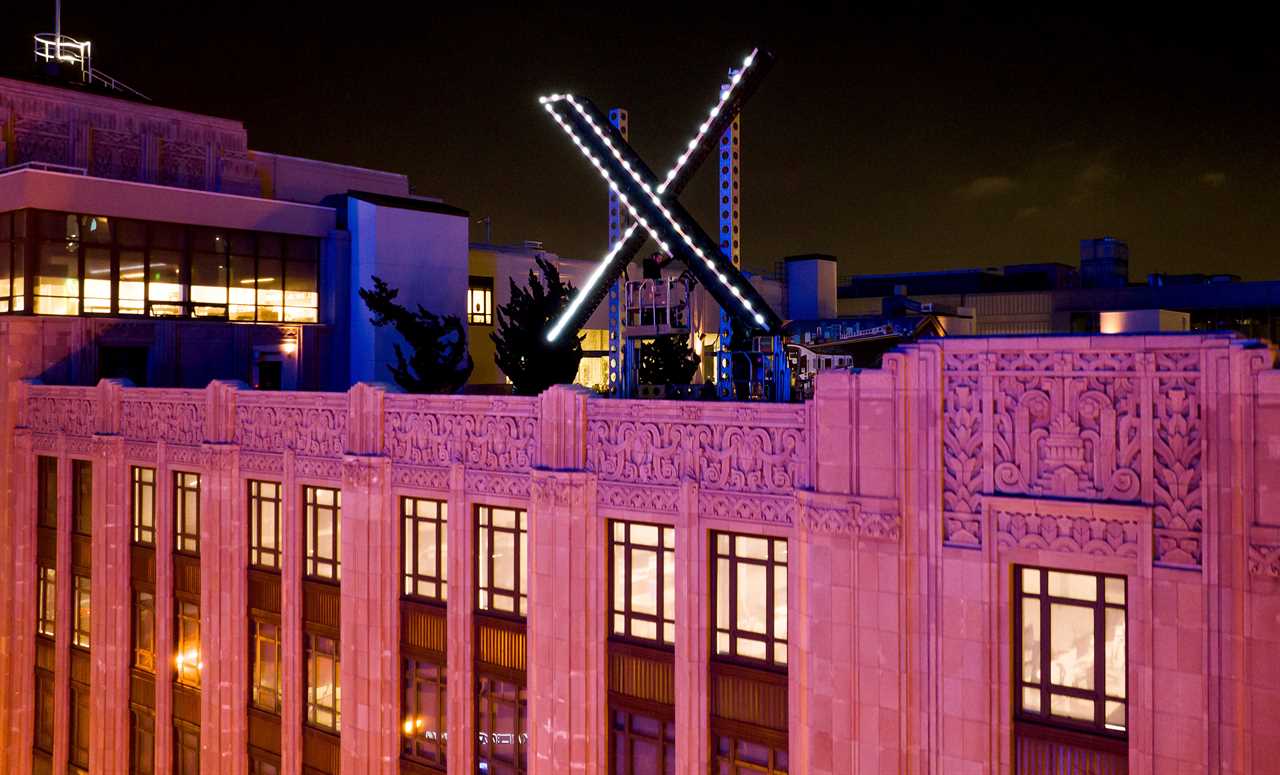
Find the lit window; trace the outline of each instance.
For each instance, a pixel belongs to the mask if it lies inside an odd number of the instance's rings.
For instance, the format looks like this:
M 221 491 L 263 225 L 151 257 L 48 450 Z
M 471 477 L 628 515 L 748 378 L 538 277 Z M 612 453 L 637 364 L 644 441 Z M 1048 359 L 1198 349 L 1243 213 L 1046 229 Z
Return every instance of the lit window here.
M 446 717 L 447 699 L 445 666 L 406 657 L 403 661 L 403 700 L 402 711 L 405 717 L 402 723 L 402 755 L 412 760 L 439 766 L 442 770 L 446 765 L 446 748 L 447 734 Z
M 73 579 L 73 624 L 72 645 L 87 649 L 90 645 L 91 613 L 90 584 L 90 578 L 85 576 L 75 575 Z
M 404 595 L 441 601 L 447 600 L 446 570 L 447 566 L 447 504 L 441 501 L 404 497 L 401 501 L 403 519 Z
M 527 615 L 527 512 L 523 510 L 477 505 L 476 509 L 479 535 L 477 560 L 478 572 L 478 610 L 517 615 L 523 617 Z
M 175 656 L 175 680 L 180 684 L 195 688 L 200 688 L 203 665 L 201 653 L 200 628 L 200 609 L 198 603 L 180 599 L 176 601 Z
M 254 706 L 273 713 L 280 713 L 282 698 L 281 675 L 281 636 L 279 624 L 253 618 L 250 622 L 252 694 L 251 701 Z
M 612 724 L 613 766 L 611 770 L 612 775 L 648 775 L 675 771 L 675 726 L 672 720 L 662 720 L 640 713 L 613 709 L 611 713 Z
M 155 468 L 131 466 L 131 506 L 133 543 L 148 546 L 154 546 L 155 516 Z
M 615 521 L 611 523 L 611 631 L 613 635 L 674 644 L 675 572 L 674 544 L 675 536 L 673 527 L 629 522 Z
M 72 514 L 73 532 L 86 536 L 92 534 L 92 465 L 89 461 L 81 460 L 72 460 Z
M 477 708 L 477 763 L 486 771 L 495 775 L 523 775 L 527 770 L 527 693 L 523 686 L 493 677 L 479 676 L 476 696 Z
M 712 771 L 729 775 L 783 775 L 789 771 L 788 752 L 782 748 L 776 748 L 754 741 L 718 735 L 715 739 L 715 749 Z
M 713 533 L 714 563 L 712 570 L 715 595 L 713 602 L 715 631 L 714 654 L 748 659 L 781 666 L 787 665 L 787 540 L 725 533 Z
M 57 458 L 46 456 L 38 456 L 37 461 L 37 477 L 38 481 L 37 504 L 37 518 L 39 526 L 57 529 L 57 493 L 58 489 L 57 474 Z
M 55 638 L 56 609 L 57 605 L 56 588 L 56 573 L 53 567 L 39 566 L 37 570 L 37 633 L 48 638 Z
M 1019 654 L 1018 674 L 1019 684 L 1018 705 L 1020 717 L 1119 736 L 1127 731 L 1126 580 L 1121 577 L 1021 567 L 1015 569 L 1015 652 Z
M 250 515 L 250 565 L 257 568 L 271 570 L 280 570 L 281 520 L 281 485 L 273 482 L 250 480 L 248 484 Z
M 467 298 L 467 319 L 469 324 L 478 325 L 493 325 L 493 277 L 470 276 L 468 285 Z
M 175 550 L 182 553 L 195 555 L 199 553 L 200 547 L 200 474 L 179 471 L 174 473 L 174 500 Z
M 130 704 L 130 759 L 129 772 L 138 775 L 155 775 L 155 713 L 152 709 Z
M 155 669 L 155 598 L 153 593 L 134 589 L 133 600 L 132 635 L 133 639 L 133 667 L 144 671 L 154 673 Z
M 291 237 L 286 239 L 284 279 L 284 318 L 285 322 L 304 323 L 314 323 L 318 321 L 318 241 L 310 238 Z
M 80 293 L 79 268 L 80 246 L 80 230 L 77 216 L 58 213 L 40 213 L 37 220 L 40 236 L 37 245 L 34 310 L 35 314 L 60 315 L 78 315 L 80 311 L 79 301 Z
M 14 248 L 13 221 L 14 213 L 10 212 L 0 213 L 0 313 L 6 313 L 10 311 L 11 298 L 13 291 L 11 282 Z
M 338 640 L 306 632 L 304 636 L 306 671 L 306 719 L 308 723 L 337 732 L 340 728 L 340 673 Z
M 303 488 L 304 497 L 306 538 L 305 575 L 312 578 L 336 581 L 340 580 L 340 527 L 341 491 L 333 489 L 308 486 Z

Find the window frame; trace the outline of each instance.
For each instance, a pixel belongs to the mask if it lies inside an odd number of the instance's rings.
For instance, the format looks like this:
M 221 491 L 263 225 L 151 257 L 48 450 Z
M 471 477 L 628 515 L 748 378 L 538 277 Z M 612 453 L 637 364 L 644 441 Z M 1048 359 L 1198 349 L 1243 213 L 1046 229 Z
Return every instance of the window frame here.
M 412 655 L 402 654 L 401 665 L 402 714 L 401 757 L 413 762 L 444 769 L 447 765 L 448 703 L 447 689 L 448 685 L 447 666 L 431 659 L 423 659 Z M 416 726 L 415 720 L 423 717 L 423 698 L 422 689 L 425 685 L 435 687 L 436 708 L 432 709 L 440 727 L 434 739 L 427 736 L 428 732 L 424 726 L 422 738 L 413 736 Z M 424 677 L 421 671 L 424 666 L 434 671 L 434 677 Z M 432 751 L 433 755 L 423 755 L 422 751 Z
M 202 478 L 199 472 L 173 470 L 173 498 L 174 552 L 198 558 L 200 551 L 201 507 L 201 492 Z M 194 516 L 187 512 L 184 495 L 189 493 L 194 495 Z
M 86 575 L 72 573 L 72 632 L 71 643 L 72 647 L 86 650 L 90 649 L 92 622 L 92 592 L 91 577 Z
M 787 670 L 790 655 L 789 648 L 790 613 L 785 600 L 782 607 L 787 614 L 787 633 L 780 638 L 775 630 L 778 609 L 775 593 L 779 569 L 786 581 L 786 591 L 790 594 L 789 561 L 790 549 L 787 538 L 767 535 L 756 535 L 723 531 L 710 531 L 711 568 L 710 603 L 708 607 L 710 630 L 709 648 L 711 659 L 783 672 Z M 766 580 L 765 601 L 767 614 L 764 634 L 741 629 L 738 625 L 738 567 L 743 564 L 765 567 Z M 719 587 L 722 558 L 728 562 L 728 630 L 719 626 Z M 738 556 L 738 538 L 765 540 L 767 545 L 766 559 L 761 559 Z M 740 640 L 764 642 L 766 659 L 740 653 L 738 646 Z M 721 635 L 728 637 L 729 649 L 726 653 L 718 650 Z M 728 538 L 728 554 L 722 553 L 720 537 Z M 777 658 L 779 645 L 787 656 L 786 660 L 779 662 Z M 780 545 L 787 555 L 781 560 L 776 559 Z
M 469 275 L 468 280 L 466 307 L 467 321 L 468 325 L 489 326 L 494 326 L 494 278 L 486 276 L 474 275 Z M 483 309 L 479 311 L 473 310 L 473 304 L 476 300 L 476 294 L 480 294 L 481 302 Z
M 646 522 L 622 520 L 608 520 L 609 535 L 608 564 L 609 638 L 667 649 L 674 649 L 675 629 L 674 599 L 669 612 L 666 597 L 666 575 L 669 567 L 674 591 L 675 577 L 675 530 L 674 526 Z M 633 611 L 634 554 L 639 551 L 653 551 L 656 556 L 656 614 L 651 614 Z M 632 537 L 634 527 L 653 528 L 658 531 L 658 541 L 653 545 L 638 543 Z M 618 595 L 618 552 L 621 548 L 622 554 L 624 587 L 622 593 L 624 607 L 621 611 L 617 609 Z M 653 624 L 657 636 L 651 638 L 635 634 L 632 626 L 636 621 Z M 619 617 L 622 617 L 623 630 L 618 632 Z
M 475 584 L 477 613 L 524 622 L 527 618 L 528 594 L 528 511 L 520 508 L 474 504 L 474 519 L 476 543 Z M 502 589 L 495 586 L 494 539 L 495 534 L 509 534 L 514 536 L 512 543 L 514 553 L 512 575 L 514 586 L 511 590 Z M 514 513 L 515 528 L 501 527 L 493 524 L 494 511 L 509 511 Z M 493 606 L 493 600 L 499 596 L 512 598 L 512 611 L 507 611 Z
M 35 670 L 35 695 L 33 713 L 33 747 L 37 750 L 51 755 L 53 752 L 55 732 L 57 723 L 55 707 L 56 688 L 54 672 L 38 667 Z
M 90 685 L 71 680 L 69 689 L 68 744 L 68 763 L 69 767 L 87 770 L 89 766 L 89 754 L 92 719 L 91 710 Z M 81 722 L 83 723 L 83 740 L 80 733 Z
M 250 695 L 249 701 L 250 707 L 279 716 L 282 711 L 283 696 L 282 633 L 281 623 L 273 618 L 251 615 L 249 623 L 250 673 L 249 691 Z M 269 682 L 264 682 L 261 656 L 265 649 L 274 648 L 274 686 Z M 262 627 L 272 627 L 275 631 L 274 637 L 263 634 Z M 264 696 L 273 696 L 275 701 L 266 705 L 259 700 Z
M 135 587 L 131 589 L 131 668 L 152 674 L 156 673 L 157 645 L 156 596 L 153 590 L 139 589 Z M 148 610 L 151 625 L 150 632 L 146 634 L 143 613 Z M 142 595 L 150 598 L 149 606 L 141 606 Z
M 710 740 L 711 750 L 711 770 L 718 773 L 717 765 L 727 766 L 727 772 L 731 775 L 785 775 L 791 772 L 789 764 L 789 752 L 786 745 L 778 746 L 747 736 L 737 734 L 713 733 Z M 738 746 L 741 742 L 756 745 L 769 749 L 769 764 L 762 769 L 761 765 L 739 758 Z M 779 769 L 777 760 L 779 753 L 787 757 L 785 768 Z M 721 741 L 729 741 L 728 754 L 721 752 Z
M 71 458 L 71 526 L 74 534 L 88 537 L 92 536 L 93 520 L 93 499 L 92 490 L 93 468 L 91 461 L 77 458 Z
M 155 753 L 156 715 L 153 709 L 134 703 L 130 704 L 129 772 L 138 775 L 155 775 Z M 150 767 L 144 766 L 140 760 L 140 755 L 141 750 L 148 750 Z M 148 738 L 150 744 L 146 746 L 139 745 Z M 144 721 L 149 722 L 149 730 L 143 722 Z
M 478 671 L 476 675 L 475 710 L 476 737 L 474 750 L 477 764 L 483 762 L 490 763 L 490 771 L 493 771 L 493 746 L 503 744 L 493 742 L 499 714 L 496 709 L 500 704 L 513 708 L 512 717 L 517 721 L 512 743 L 515 747 L 514 761 L 497 760 L 497 765 L 513 775 L 525 775 L 528 771 L 529 730 L 527 681 L 513 681 L 507 678 Z M 515 689 L 515 700 L 500 697 L 493 691 L 485 691 L 486 684 L 492 686 L 509 686 Z
M 444 604 L 448 598 L 447 531 L 448 527 L 447 502 L 440 500 L 405 496 L 400 497 L 402 552 L 402 575 L 401 593 L 404 598 Z M 422 530 L 425 525 L 433 525 L 435 533 L 435 568 L 425 573 L 420 563 Z M 424 594 L 420 592 L 424 585 L 434 586 L 436 594 Z M 434 508 L 434 515 L 421 513 L 422 508 Z
M 1015 721 L 1081 733 L 1118 741 L 1127 741 L 1130 724 L 1130 659 L 1129 646 L 1128 577 L 1119 574 L 1015 564 L 1012 568 L 1013 577 L 1011 687 Z M 1092 609 L 1094 641 L 1093 691 L 1053 684 L 1051 679 L 1052 603 Z M 1125 639 L 1125 697 L 1107 695 L 1105 647 L 1105 617 L 1108 609 L 1121 611 L 1124 617 Z M 1034 684 L 1022 679 L 1023 603 L 1027 598 L 1040 601 L 1040 639 L 1039 682 Z M 1050 572 L 1091 577 L 1096 581 L 1095 600 L 1091 602 L 1075 598 L 1050 595 L 1048 583 Z M 1052 695 L 1089 699 L 1094 705 L 1094 722 L 1054 715 L 1051 710 Z M 1106 720 L 1106 703 L 1118 703 L 1123 706 L 1125 725 L 1123 731 L 1107 727 Z M 1106 598 L 1107 580 L 1120 580 L 1124 594 L 1124 603 L 1109 602 Z M 1039 713 L 1023 709 L 1023 688 L 1039 690 Z M 1039 593 L 1026 593 L 1023 580 L 1027 571 L 1038 573 Z
M 303 630 L 303 650 L 304 664 L 303 679 L 304 722 L 308 725 L 337 735 L 341 730 L 341 713 L 340 644 L 338 638 Z M 315 676 L 319 669 L 321 658 L 330 661 L 333 680 L 332 702 L 328 704 L 320 703 L 318 692 L 313 692 L 312 687 L 315 682 Z M 331 726 L 320 719 L 322 712 L 331 715 L 333 722 Z M 331 644 L 333 648 L 321 650 L 317 647 L 326 643 Z
M 180 719 L 174 719 L 172 749 L 173 758 L 171 775 L 199 775 L 201 757 L 200 752 L 200 731 L 198 727 Z M 185 761 L 194 761 L 195 771 L 191 772 L 185 765 Z M 182 753 L 189 753 L 190 757 L 184 758 Z M 187 744 L 194 741 L 194 746 Z
M 275 481 L 250 479 L 247 483 L 247 494 L 249 510 L 249 541 L 250 551 L 249 564 L 251 568 L 280 574 L 282 557 L 283 484 Z M 263 517 L 262 506 L 267 503 L 274 505 L 274 547 L 266 547 L 261 540 L 265 534 L 262 523 Z M 274 497 L 263 494 L 264 485 L 274 489 Z M 269 558 L 269 562 L 263 561 Z
M 37 621 L 36 632 L 38 636 L 52 640 L 56 638 L 57 609 L 57 579 L 56 568 L 37 562 Z
M 130 465 L 130 490 L 131 540 L 134 545 L 151 547 L 155 546 L 156 486 L 156 469 L 152 467 Z M 149 481 L 144 475 L 149 476 Z
M 57 502 L 58 498 L 58 457 L 39 454 L 36 459 L 37 479 L 37 526 L 56 530 L 58 526 Z
M 303 485 L 304 555 L 304 579 L 336 584 L 341 581 L 341 523 L 342 493 L 341 489 L 311 485 Z M 328 547 L 331 553 L 328 557 L 321 553 L 319 524 L 324 512 L 332 512 L 332 527 Z M 318 503 L 315 496 L 320 490 L 333 494 L 332 505 Z M 323 575 L 320 571 L 328 568 L 329 575 Z
M 173 673 L 174 683 L 197 690 L 201 688 L 203 661 L 200 617 L 201 613 L 199 601 L 177 596 L 174 601 L 175 624 L 174 629 L 174 643 L 175 665 Z M 191 666 L 187 655 L 193 642 L 195 646 L 196 665 Z
M 667 715 L 656 714 L 650 711 L 611 703 L 609 707 L 609 775 L 648 775 L 633 768 L 634 740 L 646 740 L 657 749 L 660 757 L 657 772 L 666 773 L 669 768 L 674 771 L 676 730 L 673 714 Z M 637 716 L 659 724 L 660 738 L 634 729 Z M 620 754 L 624 755 L 628 767 L 624 770 L 618 768 Z M 627 747 L 624 752 L 619 751 L 620 743 Z

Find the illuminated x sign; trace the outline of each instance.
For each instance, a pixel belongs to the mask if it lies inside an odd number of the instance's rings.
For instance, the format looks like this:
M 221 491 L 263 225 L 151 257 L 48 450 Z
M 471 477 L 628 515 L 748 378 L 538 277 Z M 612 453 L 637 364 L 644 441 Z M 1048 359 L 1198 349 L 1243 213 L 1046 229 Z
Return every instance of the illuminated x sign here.
M 734 119 L 746 98 L 755 90 L 772 61 L 772 55 L 758 49 L 748 56 L 671 170 L 661 182 L 591 101 L 562 93 L 539 100 L 589 160 L 631 215 L 632 221 L 621 240 L 614 244 L 547 332 L 548 341 L 555 341 L 565 330 L 578 331 L 648 235 L 663 251 L 685 263 L 723 309 L 749 327 L 773 334 L 781 328 L 781 320 L 675 198 L 708 153 L 712 143 Z

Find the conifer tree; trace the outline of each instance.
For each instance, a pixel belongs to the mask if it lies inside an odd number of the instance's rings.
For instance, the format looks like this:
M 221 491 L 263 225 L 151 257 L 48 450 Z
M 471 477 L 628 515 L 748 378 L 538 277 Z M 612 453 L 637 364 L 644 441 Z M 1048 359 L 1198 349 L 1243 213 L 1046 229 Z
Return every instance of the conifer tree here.
M 541 279 L 530 269 L 528 288 L 519 287 L 512 278 L 510 303 L 498 307 L 495 331 L 490 335 L 496 346 L 495 363 L 510 380 L 517 395 L 537 395 L 553 385 L 572 383 L 575 378 L 582 355 L 582 338 L 577 332 L 565 331 L 553 343 L 546 340 L 546 330 L 567 303 L 574 289 L 571 283 L 563 281 L 556 267 L 540 256 L 536 260 Z
M 650 385 L 682 385 L 689 384 L 700 363 L 699 355 L 689 346 L 686 336 L 677 334 L 659 336 L 649 342 L 644 343 L 640 349 L 638 363 L 640 383 Z
M 474 365 L 467 349 L 466 335 L 459 317 L 454 315 L 437 316 L 418 304 L 416 313 L 395 302 L 400 289 L 391 289 L 381 278 L 373 276 L 373 290 L 361 288 L 358 293 L 372 313 L 371 323 L 379 327 L 392 325 L 413 352 L 407 360 L 399 343 L 395 343 L 396 365 L 388 365 L 396 383 L 409 393 L 454 393 L 469 379 Z

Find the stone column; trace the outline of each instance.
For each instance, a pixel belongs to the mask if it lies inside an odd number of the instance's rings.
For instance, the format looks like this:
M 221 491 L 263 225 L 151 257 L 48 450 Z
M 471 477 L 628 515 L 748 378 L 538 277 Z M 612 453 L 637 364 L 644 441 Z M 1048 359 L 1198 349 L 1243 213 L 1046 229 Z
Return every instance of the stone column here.
M 155 692 L 156 746 L 155 757 L 156 775 L 171 775 L 173 759 L 173 723 L 174 621 L 175 612 L 173 551 L 174 543 L 173 484 L 166 442 L 157 442 L 156 460 L 155 513 L 155 565 L 156 657 Z
M 124 775 L 128 772 L 129 749 L 129 698 L 131 651 L 130 536 L 130 516 L 128 506 L 128 471 L 124 461 L 124 440 L 120 436 L 103 434 L 95 438 L 93 466 L 93 504 L 91 590 L 92 616 L 91 623 L 90 762 L 94 772 L 103 775 Z
M 302 611 L 303 601 L 302 584 L 303 564 L 301 554 L 304 544 L 299 485 L 296 476 L 296 460 L 294 450 L 285 450 L 284 457 L 282 492 L 281 612 L 281 682 L 282 692 L 281 715 L 281 775 L 301 775 L 304 677 L 302 630 Z
M 341 580 L 340 635 L 342 704 L 341 757 L 342 771 L 398 775 L 400 742 L 399 685 L 399 526 L 391 496 L 390 459 L 382 455 L 382 410 L 386 387 L 359 383 L 349 390 L 348 455 L 344 456 L 340 536 L 341 544 Z
M 200 574 L 201 650 L 204 666 L 201 682 L 201 772 L 205 775 L 244 775 L 247 771 L 248 699 L 247 594 L 248 532 L 244 494 L 239 482 L 239 449 L 233 444 L 235 419 L 235 397 L 241 383 L 214 381 L 206 388 L 206 414 L 200 494 Z
M 688 775 L 707 771 L 710 753 L 709 722 L 709 664 L 708 651 L 710 640 L 708 614 L 710 601 L 709 578 L 705 559 L 708 555 L 706 532 L 698 528 L 698 484 L 685 480 L 680 487 L 675 539 L 677 595 L 676 599 L 674 660 L 676 751 L 676 772 Z
M 7 616 L 0 624 L 4 634 L 4 657 L 0 664 L 10 669 L 3 703 L 8 714 L 6 750 L 0 752 L 17 772 L 29 772 L 32 765 L 32 742 L 34 738 L 34 692 L 36 605 L 35 573 L 37 553 L 35 507 L 36 478 L 30 430 L 22 429 L 14 432 L 11 461 L 10 517 L 9 528 L 0 539 L 0 543 L 10 569 L 12 602 Z
M 344 458 L 341 521 L 341 655 L 342 720 L 341 771 L 397 775 L 400 743 L 399 700 L 399 672 L 398 521 L 394 517 L 390 488 L 390 459 L 381 456 L 349 455 Z
M 607 670 L 604 629 L 606 618 L 606 566 L 604 525 L 597 517 L 595 476 L 584 472 L 554 472 L 535 469 L 529 527 L 528 705 L 531 722 L 529 772 L 533 775 L 552 775 L 571 772 L 592 773 L 607 771 Z
M 54 723 L 53 767 L 55 773 L 62 771 L 68 762 L 70 739 L 70 658 L 72 627 L 71 540 L 72 523 L 71 506 L 71 463 L 66 450 L 66 438 L 63 434 L 59 439 L 57 478 L 57 522 L 56 583 L 54 704 L 55 708 Z
M 446 751 L 448 772 L 475 773 L 475 688 L 473 612 L 476 606 L 474 575 L 475 539 L 474 521 L 465 490 L 465 465 L 455 462 L 450 468 L 450 490 L 447 515 L 447 568 L 448 590 L 447 613 L 447 724 L 448 742 Z

